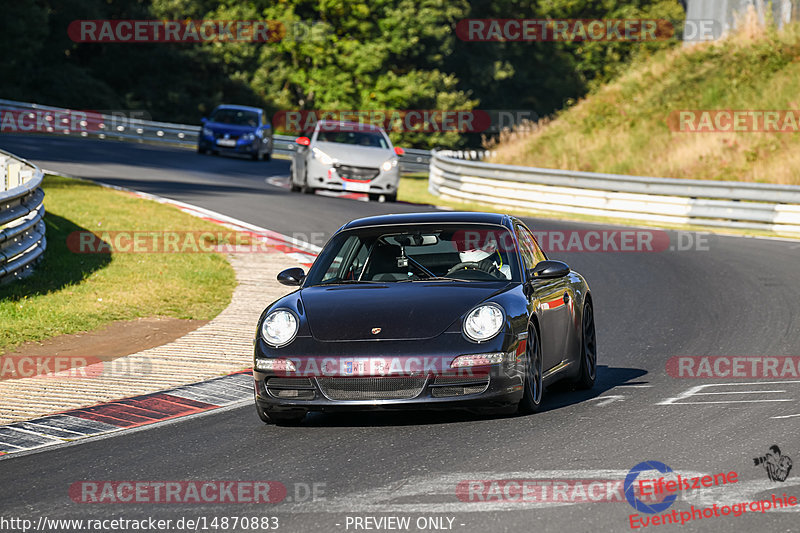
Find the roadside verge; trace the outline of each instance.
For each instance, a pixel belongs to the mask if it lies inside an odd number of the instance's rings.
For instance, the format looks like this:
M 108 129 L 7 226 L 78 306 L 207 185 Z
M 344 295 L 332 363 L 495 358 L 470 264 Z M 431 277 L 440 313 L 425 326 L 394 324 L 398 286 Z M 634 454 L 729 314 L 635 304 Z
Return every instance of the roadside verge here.
M 108 370 L 101 361 L 78 372 L 71 371 L 0 382 L 0 397 L 4 398 L 0 413 L 0 440 L 0 453 L 7 454 L 189 415 L 235 403 L 252 395 L 251 377 L 245 373 L 252 361 L 252 346 L 257 320 L 264 307 L 290 290 L 275 282 L 277 272 L 299 264 L 309 267 L 319 249 L 274 232 L 205 209 L 139 192 L 127 191 L 132 194 L 175 206 L 185 212 L 247 235 L 261 244 L 258 248 L 262 253 L 231 253 L 227 255 L 236 273 L 237 285 L 229 306 L 207 324 L 170 343 L 116 359 Z

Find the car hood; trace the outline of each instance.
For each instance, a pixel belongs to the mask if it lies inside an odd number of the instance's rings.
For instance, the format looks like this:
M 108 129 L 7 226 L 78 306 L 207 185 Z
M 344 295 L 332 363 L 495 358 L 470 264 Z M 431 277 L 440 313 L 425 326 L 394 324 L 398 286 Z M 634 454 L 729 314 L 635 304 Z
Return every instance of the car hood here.
M 216 133 L 236 135 L 241 135 L 245 133 L 254 132 L 258 127 L 227 124 L 212 122 L 207 122 L 205 125 L 206 128 L 210 129 Z
M 415 282 L 350 284 L 346 285 L 316 286 L 302 289 L 301 296 L 310 329 L 314 338 L 320 341 L 426 339 L 438 336 L 474 306 L 507 288 L 508 284 L 473 282 L 420 281 Z M 373 328 L 380 328 L 380 332 L 373 334 Z
M 340 163 L 348 165 L 366 167 L 379 168 L 383 162 L 396 155 L 392 150 L 339 143 L 321 142 L 317 142 L 313 145 Z

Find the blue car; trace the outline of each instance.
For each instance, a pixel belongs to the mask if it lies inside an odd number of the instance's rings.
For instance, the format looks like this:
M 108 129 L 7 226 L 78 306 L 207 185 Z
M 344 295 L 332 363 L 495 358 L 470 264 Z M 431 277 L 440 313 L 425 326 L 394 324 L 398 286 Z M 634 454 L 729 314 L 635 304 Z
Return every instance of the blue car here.
M 214 154 L 222 153 L 242 154 L 249 155 L 255 160 L 263 159 L 269 162 L 273 149 L 273 132 L 271 123 L 267 114 L 264 110 L 255 107 L 232 105 L 219 105 L 209 117 L 202 119 L 203 127 L 198 139 L 197 153 L 203 154 L 210 152 Z

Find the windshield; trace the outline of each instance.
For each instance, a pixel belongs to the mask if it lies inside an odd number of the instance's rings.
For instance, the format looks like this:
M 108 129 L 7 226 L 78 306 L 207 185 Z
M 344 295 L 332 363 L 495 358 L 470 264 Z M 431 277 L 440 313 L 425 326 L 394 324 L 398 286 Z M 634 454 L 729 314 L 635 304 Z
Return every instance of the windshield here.
M 320 130 L 318 134 L 317 139 L 318 142 L 326 142 L 355 145 L 386 149 L 390 148 L 386 138 L 378 132 L 366 131 L 324 131 Z
M 464 225 L 421 225 L 355 229 L 338 234 L 327 245 L 309 272 L 305 286 L 325 284 L 422 281 L 429 280 L 487 281 L 509 282 L 521 280 L 514 237 L 508 229 L 498 226 Z
M 242 126 L 247 126 L 256 127 L 258 124 L 258 115 L 256 112 L 243 110 L 231 109 L 217 109 L 212 114 L 210 118 L 212 122 Z

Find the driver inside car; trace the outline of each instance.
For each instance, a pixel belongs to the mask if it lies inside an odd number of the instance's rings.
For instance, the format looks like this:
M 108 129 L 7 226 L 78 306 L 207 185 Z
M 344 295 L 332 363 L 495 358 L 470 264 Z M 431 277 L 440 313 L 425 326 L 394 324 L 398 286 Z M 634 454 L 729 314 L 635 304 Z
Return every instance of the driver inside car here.
M 486 234 L 485 238 L 471 242 L 467 241 L 454 241 L 459 251 L 459 256 L 461 264 L 466 269 L 480 270 L 491 274 L 499 278 L 511 279 L 512 275 L 510 266 L 504 263 L 501 253 L 499 252 L 496 238 L 491 234 Z

